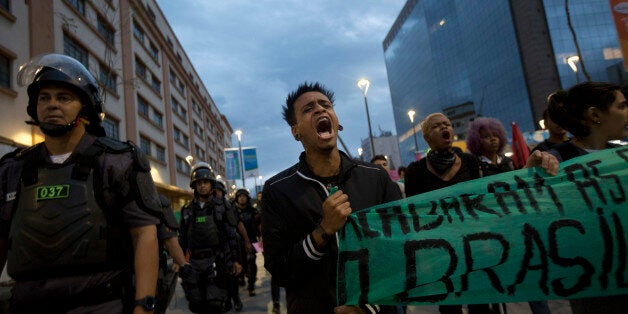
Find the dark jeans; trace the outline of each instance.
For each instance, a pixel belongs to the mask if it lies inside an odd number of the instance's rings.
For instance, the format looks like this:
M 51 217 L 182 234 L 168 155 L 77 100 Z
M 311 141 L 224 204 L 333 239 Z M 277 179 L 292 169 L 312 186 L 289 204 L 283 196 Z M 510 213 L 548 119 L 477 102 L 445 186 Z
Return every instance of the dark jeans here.
M 275 303 L 279 303 L 280 301 L 280 287 L 276 280 L 274 278 L 276 277 L 272 276 L 271 277 L 271 294 L 272 302 Z

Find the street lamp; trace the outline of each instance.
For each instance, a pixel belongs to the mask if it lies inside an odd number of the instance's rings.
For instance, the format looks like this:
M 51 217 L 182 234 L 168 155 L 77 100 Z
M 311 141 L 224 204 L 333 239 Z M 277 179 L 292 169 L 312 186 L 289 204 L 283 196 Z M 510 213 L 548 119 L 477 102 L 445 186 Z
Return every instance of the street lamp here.
M 375 155 L 374 145 L 373 138 L 371 128 L 371 124 L 369 111 L 368 107 L 367 96 L 368 89 L 370 85 L 370 81 L 365 78 L 364 78 L 357 80 L 357 85 L 363 93 L 366 110 L 368 125 L 369 132 L 369 136 L 371 148 L 371 153 L 372 153 L 371 157 L 372 159 Z
M 360 147 L 356 150 L 358 150 L 358 154 L 361 161 L 363 161 L 363 157 L 362 156 L 363 152 L 363 148 L 361 147 Z
M 244 171 L 244 167 L 243 154 L 242 150 L 241 141 L 242 132 L 241 130 L 237 130 L 233 133 L 237 135 L 238 141 L 239 151 L 240 157 L 241 173 L 243 188 L 246 188 L 245 182 Z
M 567 64 L 568 64 L 575 74 L 576 76 L 577 83 L 581 82 L 579 80 L 579 79 L 577 63 L 581 60 L 580 59 L 578 55 L 574 55 L 567 58 L 566 59 Z
M 407 113 L 411 121 L 412 127 L 412 131 L 414 139 L 415 147 L 415 155 L 418 151 L 418 144 L 416 136 L 415 126 L 414 121 L 414 117 L 416 113 L 414 110 L 409 110 L 408 113 Z

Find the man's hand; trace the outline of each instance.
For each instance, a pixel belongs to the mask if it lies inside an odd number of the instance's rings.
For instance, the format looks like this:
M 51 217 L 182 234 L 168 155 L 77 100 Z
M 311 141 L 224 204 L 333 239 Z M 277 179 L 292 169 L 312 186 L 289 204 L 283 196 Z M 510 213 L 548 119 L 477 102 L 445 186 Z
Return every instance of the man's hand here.
M 548 174 L 552 175 L 556 175 L 559 167 L 559 163 L 555 156 L 551 154 L 546 152 L 542 152 L 537 150 L 532 153 L 529 157 L 526 163 L 525 168 L 540 167 L 544 169 Z
M 235 276 L 237 276 L 241 273 L 242 269 L 242 267 L 239 262 L 234 262 L 233 266 L 233 270 L 232 274 Z
M 345 224 L 349 215 L 350 215 L 352 211 L 348 199 L 348 195 L 344 194 L 341 190 L 339 190 L 328 197 L 323 204 L 323 217 L 320 225 L 326 233 L 331 234 L 335 233 L 341 229 Z
M 334 313 L 339 314 L 362 314 L 365 312 L 357 306 L 348 306 L 342 305 L 344 306 L 339 306 L 334 309 Z

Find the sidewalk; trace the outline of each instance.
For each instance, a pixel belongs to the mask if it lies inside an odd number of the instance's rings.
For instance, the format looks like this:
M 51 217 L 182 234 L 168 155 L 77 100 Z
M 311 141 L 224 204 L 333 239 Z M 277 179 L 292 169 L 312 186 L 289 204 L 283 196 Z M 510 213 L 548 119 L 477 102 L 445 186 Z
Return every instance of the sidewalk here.
M 256 291 L 257 295 L 253 297 L 249 297 L 246 287 L 240 287 L 240 296 L 244 306 L 241 312 L 237 312 L 232 310 L 228 313 L 241 313 L 245 314 L 254 313 L 266 313 L 271 314 L 272 306 L 270 291 L 270 275 L 263 266 L 263 258 L 262 254 L 257 254 L 256 262 L 258 267 L 256 286 Z M 179 284 L 176 289 L 175 294 L 171 302 L 167 311 L 168 314 L 190 314 L 183 290 Z M 570 314 L 572 313 L 568 300 L 557 300 L 548 302 L 552 314 Z M 519 303 L 507 303 L 505 313 L 512 314 L 532 314 L 527 302 L 521 302 Z M 438 306 L 408 306 L 407 314 L 439 314 Z M 283 288 L 281 290 L 281 313 L 286 314 L 285 295 Z M 463 313 L 467 313 L 465 308 Z

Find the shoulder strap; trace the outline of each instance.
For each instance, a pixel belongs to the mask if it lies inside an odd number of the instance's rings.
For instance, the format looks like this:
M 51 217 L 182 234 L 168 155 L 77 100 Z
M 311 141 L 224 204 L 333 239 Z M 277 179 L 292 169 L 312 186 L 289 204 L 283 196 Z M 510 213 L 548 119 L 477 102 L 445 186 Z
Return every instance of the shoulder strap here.
M 45 162 L 41 157 L 41 149 L 43 142 L 38 144 L 30 147 L 21 151 L 16 154 L 16 158 L 24 160 L 24 165 L 28 165 L 22 167 L 21 179 L 25 187 L 35 184 L 38 180 L 38 167 Z
M 96 157 L 100 155 L 104 151 L 104 147 L 96 144 L 95 141 L 83 154 L 78 154 L 72 173 L 72 179 L 86 181 L 90 173 L 91 169 L 95 168 L 97 164 L 96 161 Z

